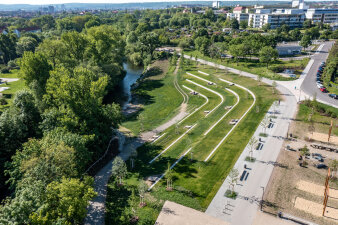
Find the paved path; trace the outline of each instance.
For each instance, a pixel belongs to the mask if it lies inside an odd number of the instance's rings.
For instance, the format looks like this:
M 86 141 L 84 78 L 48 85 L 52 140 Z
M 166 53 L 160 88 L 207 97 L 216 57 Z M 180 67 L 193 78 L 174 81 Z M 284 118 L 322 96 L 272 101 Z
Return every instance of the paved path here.
M 113 160 L 112 160 L 104 166 L 94 177 L 94 188 L 98 195 L 91 201 L 87 209 L 87 216 L 84 223 L 86 225 L 105 225 L 105 204 L 107 192 L 107 186 L 111 173 L 112 164 Z M 134 139 L 131 143 L 125 143 L 121 152 L 119 155 L 122 159 L 127 160 L 129 157 L 132 150 L 137 148 L 150 138 L 156 134 L 163 131 L 172 125 L 183 119 L 188 114 L 185 112 L 188 99 L 185 93 L 174 81 L 175 86 L 182 95 L 184 99 L 182 103 L 180 108 L 180 112 L 174 117 L 172 119 L 156 128 L 152 131 L 142 133 L 139 138 Z M 174 75 L 176 75 L 178 70 L 178 66 L 177 65 Z

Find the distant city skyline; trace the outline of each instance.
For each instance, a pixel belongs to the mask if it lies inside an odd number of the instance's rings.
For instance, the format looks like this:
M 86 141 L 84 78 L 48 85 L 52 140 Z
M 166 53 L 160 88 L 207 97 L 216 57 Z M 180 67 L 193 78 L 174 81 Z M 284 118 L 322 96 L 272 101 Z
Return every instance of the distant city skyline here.
M 95 3 L 97 4 L 102 3 L 106 4 L 123 3 L 133 3 L 152 2 L 180 2 L 185 1 L 204 1 L 202 0 L 171 0 L 167 1 L 159 0 L 11 0 L 10 3 L 9 2 L 8 0 L 0 0 L 0 4 L 22 4 L 39 5 L 52 5 L 68 3 Z M 232 0 L 224 0 L 224 2 L 230 2 L 234 0 Z M 286 1 L 291 2 L 291 0 L 278 0 L 281 1 Z M 268 0 L 262 0 L 262 2 L 265 1 L 270 1 Z M 323 0 L 317 0 L 320 1 L 325 1 Z M 237 1 L 241 1 L 241 0 L 237 0 Z M 212 2 L 212 0 L 209 1 Z M 246 1 L 244 0 L 242 0 L 242 1 Z

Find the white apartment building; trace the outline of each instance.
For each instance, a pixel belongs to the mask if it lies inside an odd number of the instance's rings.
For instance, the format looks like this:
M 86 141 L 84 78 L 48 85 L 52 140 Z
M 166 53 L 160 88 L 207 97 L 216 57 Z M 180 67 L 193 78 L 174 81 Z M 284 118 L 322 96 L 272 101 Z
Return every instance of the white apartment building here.
M 291 29 L 296 28 L 302 27 L 303 23 L 305 19 L 305 15 L 303 14 L 281 14 L 274 13 L 270 14 L 249 14 L 249 18 L 248 25 L 254 28 L 262 28 L 264 25 L 269 23 L 272 29 L 279 27 L 284 24 L 288 25 Z
M 230 20 L 235 18 L 237 20 L 240 22 L 243 21 L 248 21 L 249 19 L 249 14 L 247 13 L 227 13 L 226 16 L 227 14 L 227 18 L 231 19 Z
M 306 18 L 307 19 L 312 20 L 313 23 L 317 23 L 319 22 L 327 24 L 336 23 L 338 22 L 338 9 L 308 9 L 305 14 Z

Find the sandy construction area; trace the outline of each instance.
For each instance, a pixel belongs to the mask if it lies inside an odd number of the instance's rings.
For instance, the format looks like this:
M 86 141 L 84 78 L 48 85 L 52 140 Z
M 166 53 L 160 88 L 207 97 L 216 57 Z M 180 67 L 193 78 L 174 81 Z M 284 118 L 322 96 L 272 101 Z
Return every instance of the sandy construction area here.
M 312 139 L 316 141 L 324 142 L 328 142 L 328 134 L 323 133 L 313 132 L 313 134 L 308 133 L 307 136 Z M 338 138 L 337 136 L 333 136 L 331 135 L 329 144 L 330 143 L 338 145 Z
M 297 197 L 295 203 L 295 208 L 299 209 L 318 217 L 322 217 L 323 205 L 318 203 L 301 198 Z M 328 219 L 329 221 L 336 222 L 338 219 L 338 209 L 330 207 L 326 207 L 326 210 L 324 218 Z
M 308 192 L 315 195 L 322 196 L 324 195 L 324 185 L 320 185 L 313 183 L 302 180 L 299 180 L 297 184 L 297 188 L 300 190 Z M 338 199 L 338 190 L 334 189 L 330 189 L 329 192 L 329 196 Z

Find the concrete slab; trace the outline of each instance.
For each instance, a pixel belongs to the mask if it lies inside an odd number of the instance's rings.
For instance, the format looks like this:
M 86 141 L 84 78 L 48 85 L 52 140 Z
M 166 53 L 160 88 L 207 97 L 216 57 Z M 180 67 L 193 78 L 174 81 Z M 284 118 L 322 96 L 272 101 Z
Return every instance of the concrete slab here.
M 211 216 L 207 214 L 191 208 L 175 203 L 170 201 L 166 201 L 159 215 L 155 224 L 158 225 L 228 225 L 230 224 L 226 222 Z

